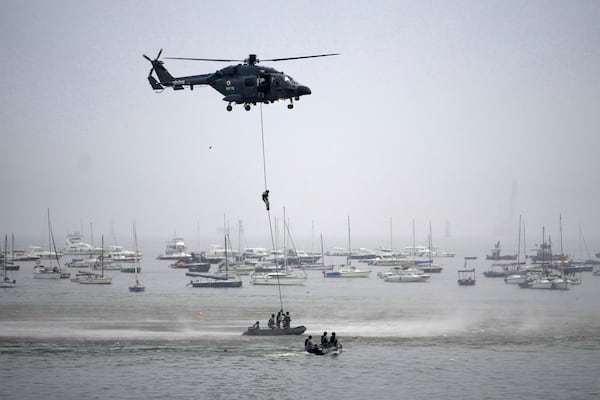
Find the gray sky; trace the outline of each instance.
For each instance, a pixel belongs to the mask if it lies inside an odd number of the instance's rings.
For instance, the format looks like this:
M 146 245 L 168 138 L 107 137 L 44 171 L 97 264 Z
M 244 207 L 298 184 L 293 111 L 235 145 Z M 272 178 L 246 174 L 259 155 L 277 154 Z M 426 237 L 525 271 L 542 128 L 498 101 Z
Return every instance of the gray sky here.
M 516 186 L 515 215 L 507 220 L 516 235 L 516 217 L 524 215 L 528 234 L 539 236 L 543 225 L 556 237 L 560 212 L 566 236 L 577 237 L 579 219 L 589 245 L 595 248 L 600 237 L 600 194 L 598 154 L 600 147 L 600 3 L 596 1 L 466 1 L 294 2 L 266 1 L 261 3 L 177 1 L 8 1 L 4 1 L 0 18 L 3 87 L 0 112 L 3 154 L 0 158 L 0 177 L 3 183 L 0 222 L 4 232 L 45 237 L 46 209 L 50 208 L 58 241 L 68 232 L 93 223 L 96 235 L 110 233 L 111 220 L 120 238 L 130 237 L 132 218 L 137 220 L 139 235 L 169 239 L 173 234 L 217 240 L 224 213 L 233 226 L 242 219 L 251 246 L 268 246 L 268 223 L 260 195 L 264 188 L 259 107 L 247 113 L 240 105 L 228 114 L 221 95 L 209 87 L 155 95 L 145 79 L 151 66 L 141 55 L 155 56 L 162 46 L 165 56 L 220 58 L 244 58 L 250 53 L 269 58 L 339 52 L 342 56 L 266 64 L 288 73 L 313 90 L 290 111 L 282 104 L 263 106 L 267 171 L 273 214 L 280 218 L 284 207 L 296 237 L 310 237 L 313 224 L 315 233 L 330 237 L 346 237 L 346 217 L 351 216 L 353 235 L 388 245 L 390 218 L 397 237 L 410 236 L 413 217 L 420 237 L 426 236 L 430 219 L 436 236 L 441 236 L 448 220 L 454 237 L 484 237 L 495 241 L 497 224 L 509 216 L 511 189 Z M 166 67 L 176 76 L 213 72 L 227 64 L 166 60 Z

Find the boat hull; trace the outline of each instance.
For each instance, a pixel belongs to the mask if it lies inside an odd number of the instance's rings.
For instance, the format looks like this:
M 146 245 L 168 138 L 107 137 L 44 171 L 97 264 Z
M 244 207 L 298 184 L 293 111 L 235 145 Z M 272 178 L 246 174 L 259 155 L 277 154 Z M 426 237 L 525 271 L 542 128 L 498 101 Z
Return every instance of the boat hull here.
M 298 327 L 286 328 L 255 328 L 249 327 L 245 332 L 244 330 L 243 335 L 252 336 L 269 336 L 292 335 L 300 335 L 304 333 L 307 327 L 304 326 L 296 326 Z
M 220 280 L 216 280 L 196 281 L 191 282 L 192 287 L 197 288 L 238 288 L 242 286 L 242 280 Z

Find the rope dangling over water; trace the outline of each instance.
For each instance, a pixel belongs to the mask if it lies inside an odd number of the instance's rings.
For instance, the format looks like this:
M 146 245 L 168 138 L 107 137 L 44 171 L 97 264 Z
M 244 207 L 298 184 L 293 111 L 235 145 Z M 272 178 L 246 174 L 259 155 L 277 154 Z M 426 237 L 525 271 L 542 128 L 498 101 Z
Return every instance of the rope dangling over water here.
M 263 110 L 262 103 L 260 103 L 260 111 L 261 133 L 263 167 L 264 185 L 263 200 L 266 204 L 268 220 L 274 257 L 276 272 L 278 268 L 278 265 L 274 234 L 271 219 L 270 211 L 269 198 L 268 200 L 269 192 L 267 182 L 266 154 L 265 149 L 264 129 L 263 114 Z M 280 309 L 283 310 L 283 305 L 281 289 L 279 279 L 279 274 L 276 275 L 278 284 L 277 284 L 279 296 L 280 304 Z

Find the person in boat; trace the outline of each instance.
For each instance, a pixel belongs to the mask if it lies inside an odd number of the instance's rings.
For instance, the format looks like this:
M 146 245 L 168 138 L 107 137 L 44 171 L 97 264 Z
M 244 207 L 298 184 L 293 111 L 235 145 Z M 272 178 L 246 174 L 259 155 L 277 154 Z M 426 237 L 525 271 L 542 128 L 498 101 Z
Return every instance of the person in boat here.
M 282 310 L 280 310 L 277 315 L 276 322 L 278 330 L 279 329 L 281 328 L 282 316 Z
M 335 332 L 332 332 L 329 342 L 329 347 L 337 347 L 338 343 L 337 338 Z
M 276 328 L 275 327 L 275 316 L 276 315 L 272 314 L 268 322 L 268 327 L 272 329 Z
M 290 318 L 289 312 L 286 312 L 283 318 L 283 325 L 284 329 L 286 328 L 290 328 L 291 320 L 291 316 Z
M 329 347 L 329 338 L 327 336 L 327 332 L 325 331 L 321 337 L 321 346 L 324 348 Z
M 305 341 L 305 351 L 310 352 L 312 351 L 313 344 L 312 341 L 312 337 L 310 334 L 307 339 Z
M 256 321 L 251 327 L 250 329 L 255 330 L 260 328 L 259 325 L 259 321 Z
M 262 199 L 265 204 L 267 212 L 268 211 L 270 210 L 269 197 L 269 191 L 267 188 L 262 194 Z

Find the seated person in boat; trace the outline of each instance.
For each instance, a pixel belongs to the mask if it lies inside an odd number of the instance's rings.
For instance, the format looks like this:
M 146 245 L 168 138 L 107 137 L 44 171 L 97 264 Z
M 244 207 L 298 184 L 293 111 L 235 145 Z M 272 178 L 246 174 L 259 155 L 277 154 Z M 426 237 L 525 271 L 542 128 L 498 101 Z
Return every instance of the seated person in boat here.
M 309 335 L 307 339 L 305 341 L 305 351 L 310 352 L 312 351 L 313 345 L 312 340 L 312 336 Z
M 291 320 L 291 316 L 290 318 L 289 312 L 286 312 L 284 317 L 283 320 L 283 325 L 284 329 L 286 328 L 290 328 Z
M 327 332 L 325 331 L 321 337 L 321 346 L 324 348 L 329 347 L 329 338 L 327 336 Z
M 337 347 L 338 344 L 335 332 L 332 332 L 329 342 L 329 347 Z
M 257 321 L 249 328 L 252 330 L 260 329 L 259 328 L 259 321 Z
M 268 321 L 268 327 L 272 329 L 276 328 L 275 327 L 275 316 L 273 313 Z

